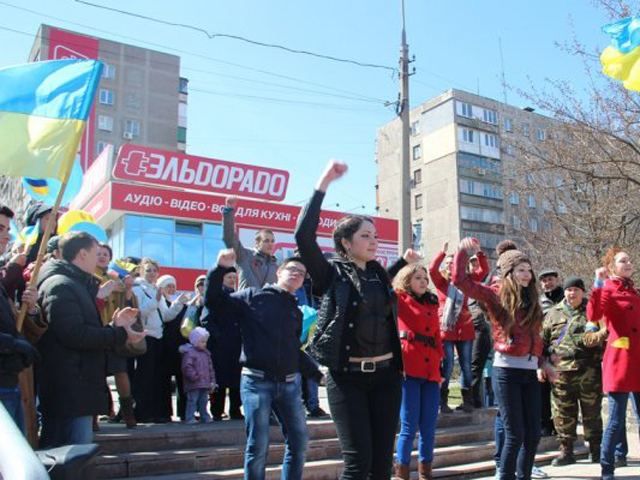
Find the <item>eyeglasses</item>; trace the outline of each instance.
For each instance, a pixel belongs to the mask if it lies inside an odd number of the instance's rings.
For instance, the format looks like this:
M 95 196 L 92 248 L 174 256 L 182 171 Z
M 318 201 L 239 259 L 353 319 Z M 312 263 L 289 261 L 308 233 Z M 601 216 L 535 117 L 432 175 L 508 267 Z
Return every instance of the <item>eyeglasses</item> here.
M 296 273 L 302 276 L 306 276 L 307 273 L 306 270 L 298 268 L 292 265 L 288 265 L 290 266 L 285 266 L 284 269 L 287 270 L 292 273 Z

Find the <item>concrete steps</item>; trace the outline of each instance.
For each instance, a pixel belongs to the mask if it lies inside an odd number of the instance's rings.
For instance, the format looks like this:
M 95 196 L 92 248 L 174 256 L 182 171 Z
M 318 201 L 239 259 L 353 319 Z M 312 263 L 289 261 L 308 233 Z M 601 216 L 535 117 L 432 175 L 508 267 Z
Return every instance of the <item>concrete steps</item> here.
M 243 452 L 245 441 L 244 424 L 239 421 L 227 421 L 210 424 L 189 426 L 180 424 L 142 426 L 134 430 L 126 430 L 119 426 L 107 426 L 96 436 L 96 440 L 101 446 L 101 454 L 96 463 L 98 478 L 126 478 L 141 480 L 156 478 L 170 480 L 180 480 L 192 478 L 239 479 L 243 477 Z M 496 412 L 490 408 L 469 414 L 458 413 L 440 416 L 438 420 L 434 466 L 437 478 L 473 478 L 465 475 L 486 475 L 493 467 L 493 420 Z M 341 453 L 333 422 L 329 419 L 308 421 L 309 439 L 304 479 L 331 480 L 338 478 L 342 468 Z M 268 458 L 267 478 L 280 478 L 284 444 L 278 427 L 272 427 L 270 433 L 271 440 Z M 555 451 L 557 445 L 554 438 L 546 438 L 541 441 L 540 451 Z M 417 450 L 412 455 L 412 468 L 417 469 Z

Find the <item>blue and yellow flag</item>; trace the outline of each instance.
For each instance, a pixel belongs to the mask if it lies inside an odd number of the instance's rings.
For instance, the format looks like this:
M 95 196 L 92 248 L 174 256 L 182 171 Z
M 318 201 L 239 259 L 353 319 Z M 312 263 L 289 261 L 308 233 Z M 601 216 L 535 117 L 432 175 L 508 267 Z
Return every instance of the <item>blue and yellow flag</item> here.
M 640 19 L 633 17 L 628 17 L 602 27 L 603 32 L 611 37 L 611 45 L 605 48 L 600 57 L 603 73 L 612 78 L 622 81 L 625 88 L 629 90 L 640 91 Z
M 63 179 L 70 173 L 86 121 L 89 115 L 102 70 L 102 63 L 95 60 L 66 59 L 33 63 L 0 69 L 0 172 L 5 175 L 18 177 Z
M 43 202 L 45 205 L 53 206 L 57 198 L 59 192 L 62 185 L 61 181 L 55 178 L 40 179 L 24 177 L 22 182 L 25 190 L 34 200 Z M 83 174 L 79 159 L 77 157 L 74 161 L 70 176 L 65 189 L 61 202 L 61 206 L 65 207 L 69 205 L 82 188 Z

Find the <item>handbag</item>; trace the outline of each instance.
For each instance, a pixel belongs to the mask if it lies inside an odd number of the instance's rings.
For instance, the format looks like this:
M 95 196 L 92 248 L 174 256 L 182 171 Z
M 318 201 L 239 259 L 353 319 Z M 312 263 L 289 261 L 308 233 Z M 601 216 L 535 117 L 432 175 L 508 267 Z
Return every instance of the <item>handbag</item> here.
M 194 305 L 189 305 L 184 315 L 180 328 L 181 335 L 186 339 L 188 339 L 191 332 L 198 324 L 198 307 Z

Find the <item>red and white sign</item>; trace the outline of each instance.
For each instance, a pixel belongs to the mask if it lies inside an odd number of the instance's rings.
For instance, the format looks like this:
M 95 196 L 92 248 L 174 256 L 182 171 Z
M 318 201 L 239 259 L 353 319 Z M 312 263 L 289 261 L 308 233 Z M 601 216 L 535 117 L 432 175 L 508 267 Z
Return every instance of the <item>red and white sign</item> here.
M 59 59 L 79 58 L 80 59 L 98 59 L 99 41 L 96 39 L 61 30 L 53 27 L 49 27 L 49 52 L 48 59 L 54 60 Z M 83 171 L 86 171 L 93 161 L 94 153 L 95 113 L 95 109 L 92 108 L 87 120 L 80 147 L 80 158 Z
M 280 201 L 285 198 L 289 177 L 288 171 L 189 155 L 179 152 L 168 151 L 127 144 L 121 147 L 113 170 L 113 176 L 118 179 L 169 187 L 175 187 L 203 192 L 238 196 Z
M 183 218 L 207 222 L 221 222 L 225 198 L 221 196 L 174 190 L 161 189 L 145 186 L 112 182 L 111 208 L 131 212 L 161 215 L 176 218 Z M 294 231 L 301 209 L 301 207 L 243 199 L 238 202 L 235 213 L 236 225 L 248 227 L 268 228 L 285 231 Z M 397 221 L 392 219 L 373 217 L 380 241 L 398 242 Z M 331 235 L 337 221 L 345 216 L 345 213 L 322 210 L 317 233 L 326 236 Z

